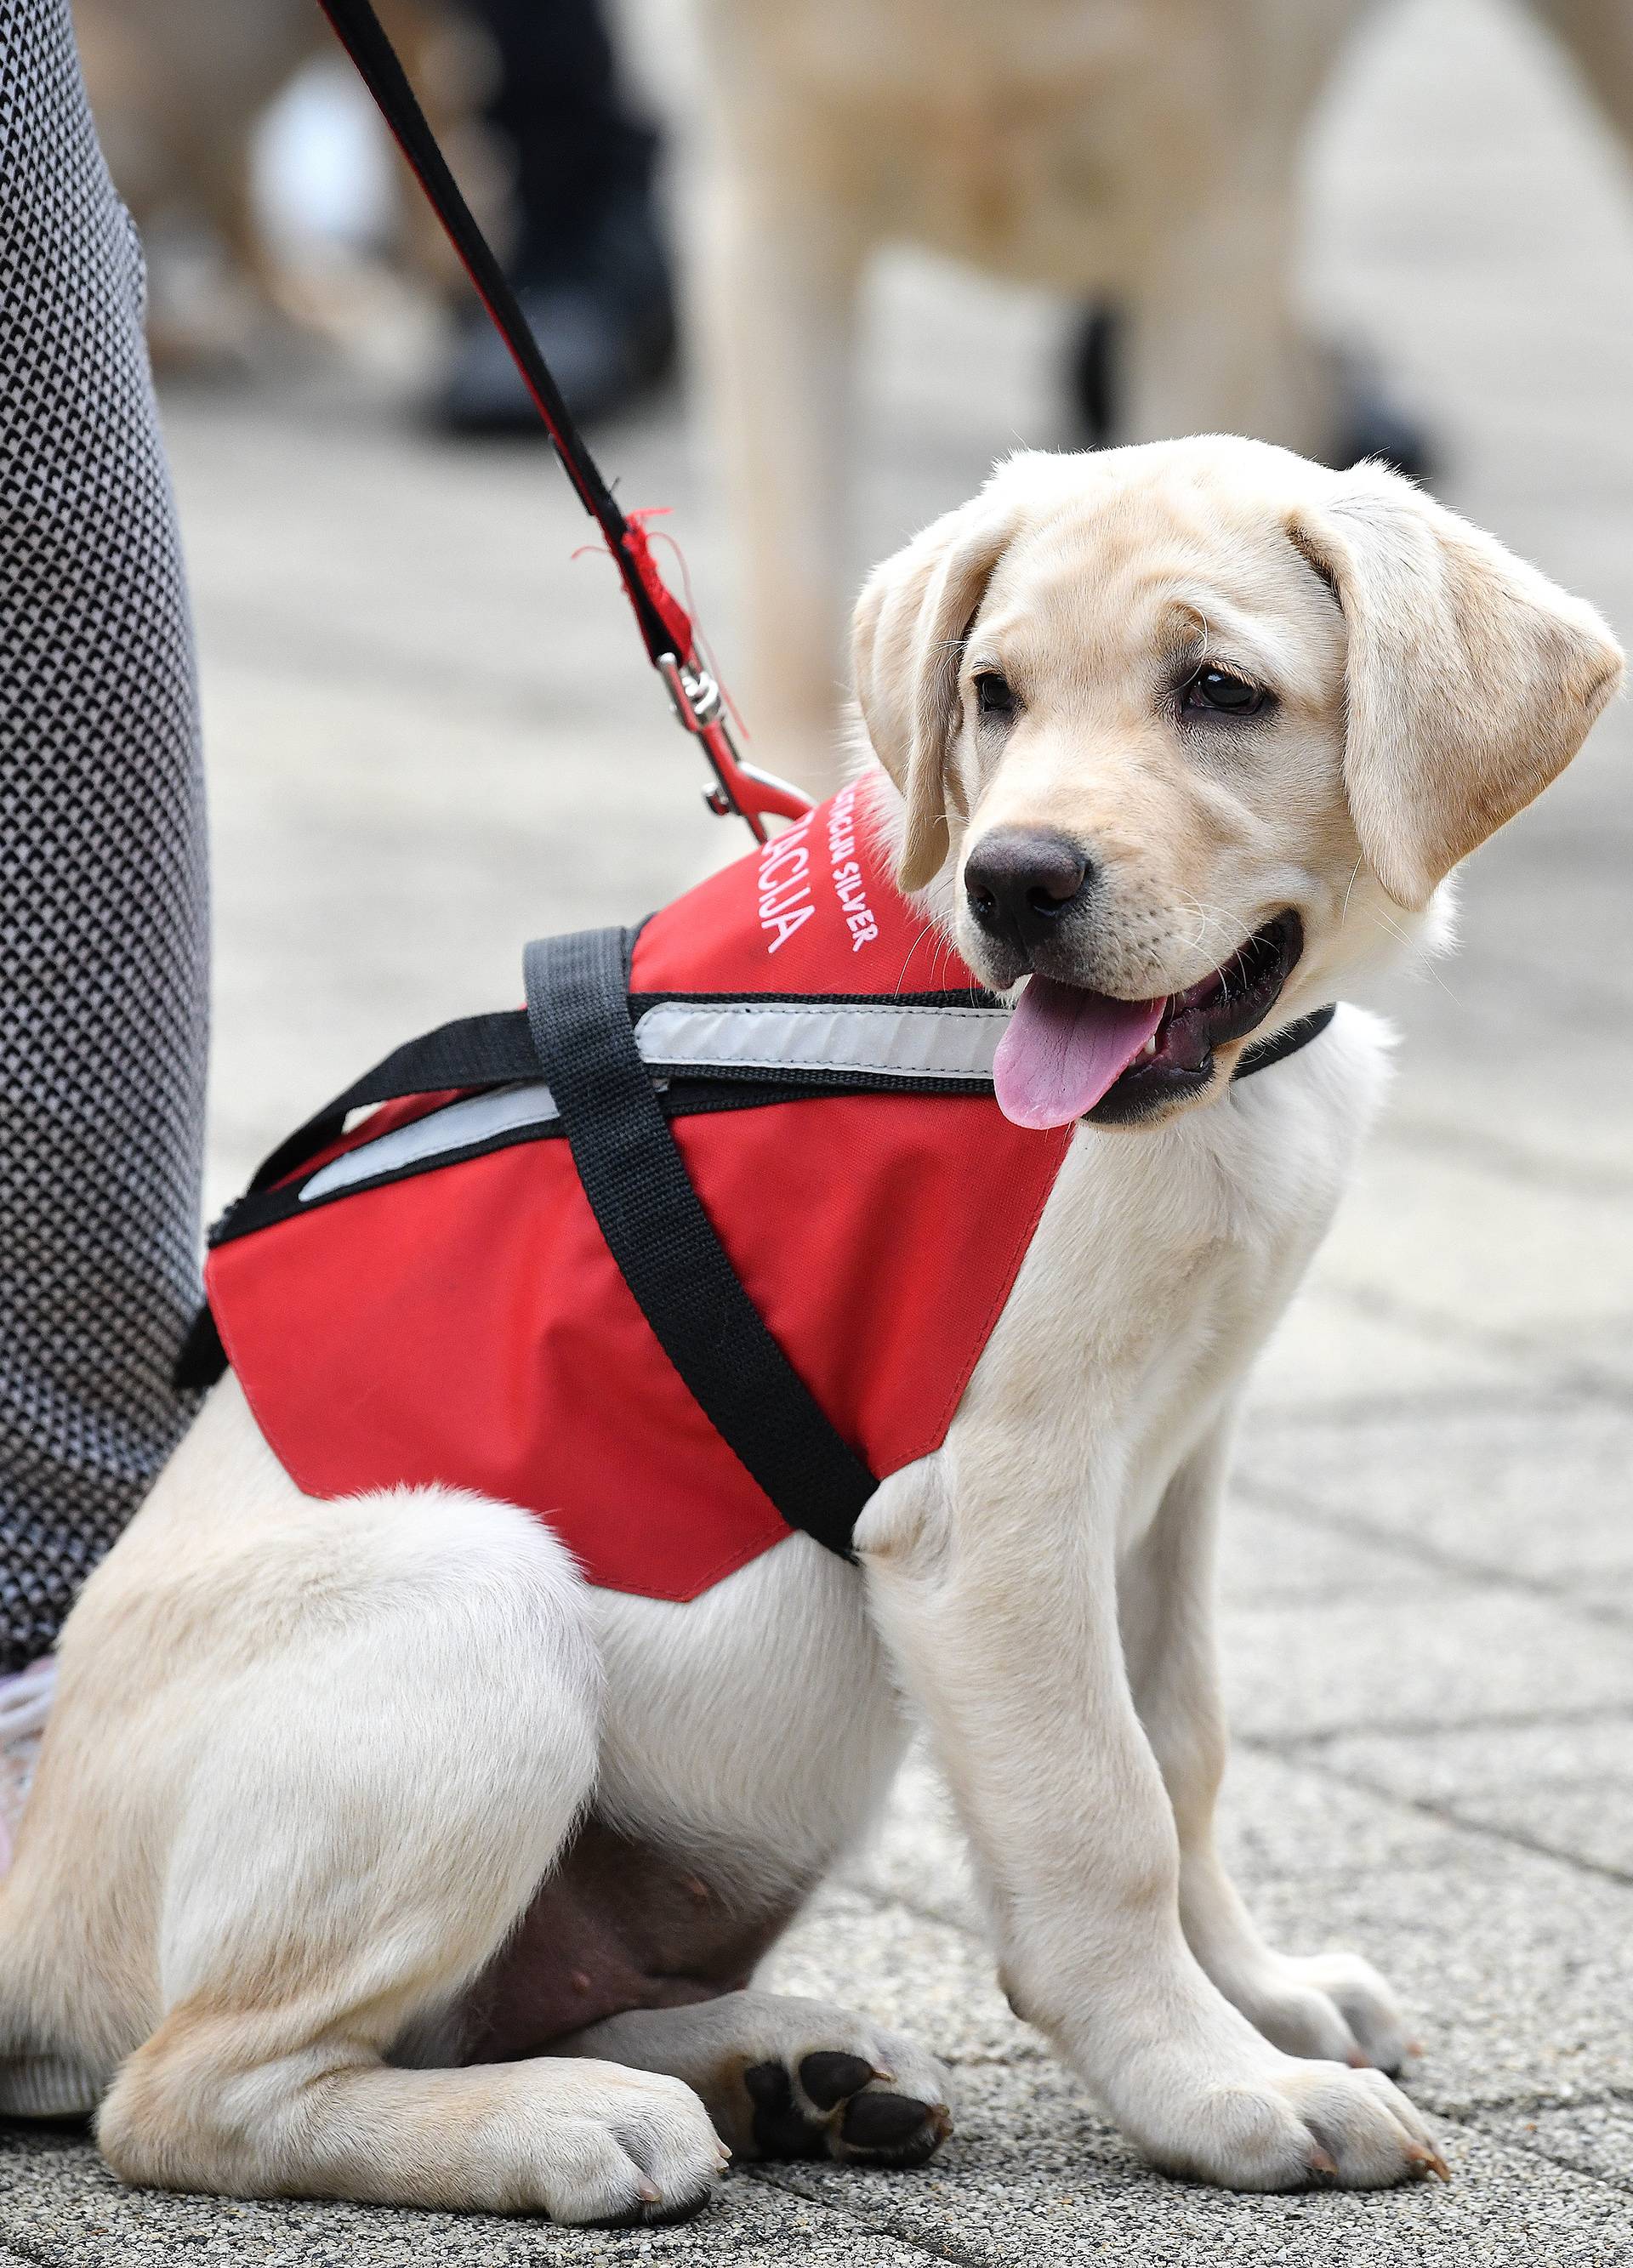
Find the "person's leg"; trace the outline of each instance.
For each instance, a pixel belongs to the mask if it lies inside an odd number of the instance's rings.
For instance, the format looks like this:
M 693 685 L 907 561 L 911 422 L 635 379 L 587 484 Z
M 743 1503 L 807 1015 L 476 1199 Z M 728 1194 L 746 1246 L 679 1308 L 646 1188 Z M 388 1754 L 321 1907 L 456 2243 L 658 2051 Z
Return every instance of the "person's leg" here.
M 651 190 L 658 137 L 626 105 L 601 0 L 464 0 L 493 43 L 495 76 L 486 121 L 514 155 L 514 231 L 506 267 L 536 336 L 574 415 L 588 420 L 616 411 L 666 373 L 674 356 L 675 326 L 669 265 Z M 543 430 L 497 335 L 474 304 L 464 308 L 439 407 L 441 423 L 459 432 L 542 434 Z
M 658 140 L 652 129 L 631 114 L 623 94 L 600 0 L 465 0 L 492 40 L 500 63 L 487 109 L 488 122 L 514 151 L 516 236 L 511 257 L 523 275 L 548 274 L 560 264 L 564 247 L 583 238 L 609 198 L 631 192 L 644 197 L 650 183 Z
M 196 1261 L 207 1012 L 206 843 L 191 631 L 173 504 L 143 338 L 140 249 L 104 166 L 80 79 L 66 0 L 0 0 L 0 1672 L 18 1670 L 49 1649 L 78 1587 L 134 1511 L 176 1440 L 188 1413 L 170 1373 L 198 1297 Z

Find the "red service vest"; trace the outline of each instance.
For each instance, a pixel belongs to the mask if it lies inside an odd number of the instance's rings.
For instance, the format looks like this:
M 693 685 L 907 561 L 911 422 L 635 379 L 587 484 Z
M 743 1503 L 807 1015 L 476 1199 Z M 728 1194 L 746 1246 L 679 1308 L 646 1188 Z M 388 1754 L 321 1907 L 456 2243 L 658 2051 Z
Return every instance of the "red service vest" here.
M 790 1527 L 689 1392 L 630 1289 L 590 1206 L 521 1017 L 476 1019 L 409 1045 L 277 1152 L 214 1233 L 205 1283 L 216 1330 L 269 1446 L 303 1491 L 324 1498 L 395 1485 L 452 1484 L 527 1508 L 564 1540 L 595 1585 L 686 1601 L 787 1537 Z M 629 1014 L 691 1183 L 742 1287 L 825 1418 L 879 1480 L 938 1447 L 1014 1282 L 1072 1138 L 1011 1125 L 991 1095 L 991 1057 L 1006 1014 L 897 891 L 864 824 L 866 788 L 850 787 L 773 841 L 676 900 L 639 930 L 629 961 Z M 349 1126 L 343 1107 L 365 1094 L 378 1107 Z

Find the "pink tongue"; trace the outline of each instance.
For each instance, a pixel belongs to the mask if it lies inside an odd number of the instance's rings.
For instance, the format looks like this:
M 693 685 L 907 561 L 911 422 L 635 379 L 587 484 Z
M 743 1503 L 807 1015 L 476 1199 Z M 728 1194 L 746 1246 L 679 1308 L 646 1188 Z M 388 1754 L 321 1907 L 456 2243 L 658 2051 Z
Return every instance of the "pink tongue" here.
M 997 1048 L 994 1068 L 996 1099 L 1006 1118 L 1031 1130 L 1059 1127 L 1080 1117 L 1097 1103 L 1157 1028 L 1165 1002 L 1127 1002 L 1033 976 L 1020 998 Z

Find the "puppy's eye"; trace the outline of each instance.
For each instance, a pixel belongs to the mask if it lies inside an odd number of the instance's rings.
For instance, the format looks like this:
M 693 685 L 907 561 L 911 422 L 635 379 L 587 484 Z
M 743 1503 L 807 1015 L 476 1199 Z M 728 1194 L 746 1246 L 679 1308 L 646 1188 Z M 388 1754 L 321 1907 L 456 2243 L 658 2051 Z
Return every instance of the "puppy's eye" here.
M 1013 690 L 1006 678 L 997 672 L 985 672 L 975 679 L 975 687 L 978 715 L 983 719 L 1007 720 L 1014 717 L 1018 704 Z
M 1182 698 L 1182 709 L 1193 713 L 1211 711 L 1231 716 L 1254 715 L 1263 708 L 1267 697 L 1261 688 L 1225 670 L 1205 666 L 1186 683 Z

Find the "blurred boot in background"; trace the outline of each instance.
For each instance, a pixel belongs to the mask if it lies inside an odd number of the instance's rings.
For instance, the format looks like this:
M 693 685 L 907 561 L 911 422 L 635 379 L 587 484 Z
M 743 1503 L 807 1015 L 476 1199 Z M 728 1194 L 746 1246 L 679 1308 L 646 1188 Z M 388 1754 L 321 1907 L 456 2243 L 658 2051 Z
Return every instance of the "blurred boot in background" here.
M 612 413 L 665 376 L 674 361 L 676 330 L 669 269 L 651 193 L 658 137 L 626 110 L 599 0 L 466 0 L 494 42 L 496 75 L 486 122 L 514 153 L 515 232 L 507 269 L 539 344 L 575 415 L 588 421 Z M 440 420 L 449 431 L 470 435 L 543 434 L 504 345 L 474 302 L 462 309 L 454 348 L 438 406 Z

